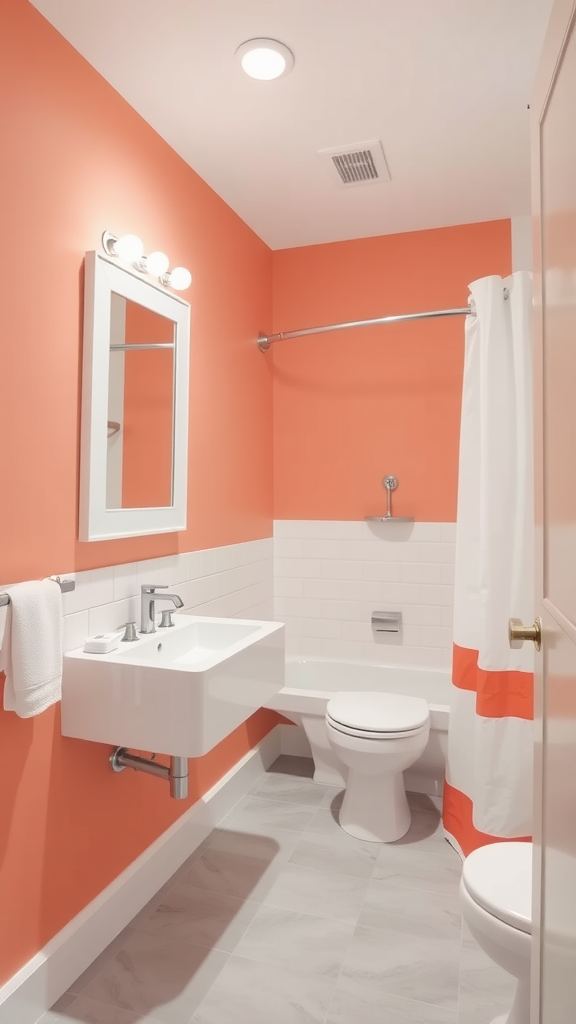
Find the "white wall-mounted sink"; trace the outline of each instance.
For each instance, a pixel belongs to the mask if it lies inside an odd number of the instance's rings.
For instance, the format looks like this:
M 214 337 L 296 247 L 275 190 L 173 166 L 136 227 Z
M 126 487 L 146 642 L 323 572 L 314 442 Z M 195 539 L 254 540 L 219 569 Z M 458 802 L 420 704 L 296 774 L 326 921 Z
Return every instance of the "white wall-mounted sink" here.
M 66 736 L 171 755 L 194 757 L 203 755 L 261 707 L 284 685 L 284 627 L 282 623 L 183 615 L 175 615 L 173 628 L 159 629 L 154 634 L 140 634 L 137 641 L 123 644 L 108 654 L 88 654 L 79 649 L 64 655 L 62 693 L 62 734 Z

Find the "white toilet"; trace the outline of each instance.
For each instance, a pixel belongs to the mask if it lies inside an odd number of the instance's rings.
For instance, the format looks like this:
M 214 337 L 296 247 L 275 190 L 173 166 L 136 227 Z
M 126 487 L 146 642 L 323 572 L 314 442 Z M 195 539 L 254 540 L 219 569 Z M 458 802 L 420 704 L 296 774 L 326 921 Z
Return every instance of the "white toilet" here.
M 378 842 L 393 842 L 405 835 L 410 826 L 411 816 L 406 797 L 402 772 L 409 767 L 420 757 L 427 745 L 430 727 L 428 704 L 424 699 L 387 693 L 342 692 L 327 702 L 326 725 L 329 743 L 339 758 L 348 768 L 347 784 L 339 818 L 340 826 L 357 839 Z
M 516 978 L 518 983 L 513 1005 L 509 1014 L 497 1017 L 493 1024 L 530 1024 L 530 974 L 532 879 L 532 844 L 519 842 L 502 842 L 483 847 L 471 853 L 464 862 L 460 893 L 463 917 L 479 945 L 494 962 Z

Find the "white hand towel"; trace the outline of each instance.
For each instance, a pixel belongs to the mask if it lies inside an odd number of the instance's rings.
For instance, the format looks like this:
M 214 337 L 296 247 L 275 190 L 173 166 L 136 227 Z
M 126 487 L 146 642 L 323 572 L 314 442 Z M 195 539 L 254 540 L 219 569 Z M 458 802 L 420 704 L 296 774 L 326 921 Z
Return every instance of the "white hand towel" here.
M 60 586 L 55 580 L 46 579 L 17 584 L 7 589 L 10 598 L 0 658 L 0 667 L 6 674 L 4 693 L 4 709 L 14 711 L 23 719 L 37 715 L 61 698 L 62 662 L 61 635 L 61 620 L 62 606 Z

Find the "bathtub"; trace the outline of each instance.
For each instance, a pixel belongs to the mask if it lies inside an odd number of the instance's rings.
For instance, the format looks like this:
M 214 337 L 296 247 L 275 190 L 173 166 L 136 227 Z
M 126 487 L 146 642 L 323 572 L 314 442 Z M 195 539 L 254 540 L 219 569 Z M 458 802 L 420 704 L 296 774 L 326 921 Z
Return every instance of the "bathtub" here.
M 319 659 L 287 660 L 285 686 L 268 702 L 267 707 L 276 710 L 293 723 L 303 728 L 310 745 L 315 768 L 313 781 L 326 785 L 345 785 L 344 769 L 329 746 L 325 725 L 325 713 L 328 700 L 339 691 L 370 691 L 403 694 L 425 698 L 429 703 L 431 727 L 428 745 L 420 759 L 404 774 L 406 789 L 430 795 L 441 795 L 446 761 L 450 697 L 450 674 L 445 671 L 405 668 Z

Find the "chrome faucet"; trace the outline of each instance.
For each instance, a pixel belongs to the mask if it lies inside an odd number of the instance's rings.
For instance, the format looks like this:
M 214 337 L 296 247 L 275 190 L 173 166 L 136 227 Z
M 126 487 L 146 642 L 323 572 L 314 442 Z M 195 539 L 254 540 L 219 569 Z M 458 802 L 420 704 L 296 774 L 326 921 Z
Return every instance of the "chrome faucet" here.
M 157 589 L 167 589 L 167 585 L 141 585 L 141 621 L 140 632 L 144 634 L 156 631 L 155 616 L 155 601 L 158 599 L 164 601 L 171 601 L 176 608 L 181 608 L 185 605 L 179 595 L 170 593 L 161 595 L 156 594 Z

